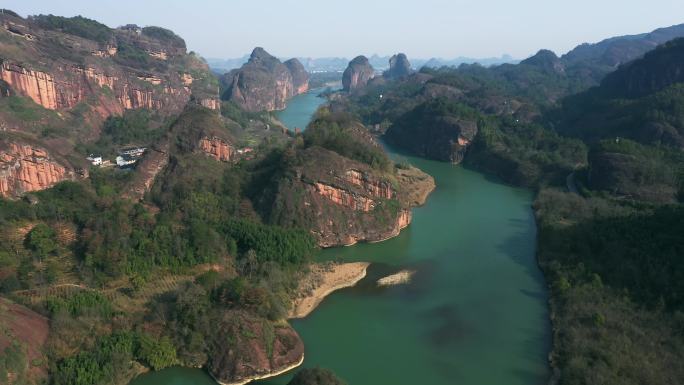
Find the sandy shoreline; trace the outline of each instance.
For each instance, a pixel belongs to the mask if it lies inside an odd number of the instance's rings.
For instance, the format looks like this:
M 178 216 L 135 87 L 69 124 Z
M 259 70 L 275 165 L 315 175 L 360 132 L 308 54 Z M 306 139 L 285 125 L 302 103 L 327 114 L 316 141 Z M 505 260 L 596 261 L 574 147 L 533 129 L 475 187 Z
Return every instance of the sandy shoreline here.
M 291 310 L 288 316 L 289 319 L 304 318 L 314 310 L 322 301 L 327 296 L 333 292 L 340 289 L 353 286 L 366 276 L 366 272 L 367 268 L 370 264 L 366 262 L 348 263 L 336 264 L 332 263 L 312 264 L 310 268 L 311 272 L 301 281 L 299 289 L 299 296 L 294 302 Z

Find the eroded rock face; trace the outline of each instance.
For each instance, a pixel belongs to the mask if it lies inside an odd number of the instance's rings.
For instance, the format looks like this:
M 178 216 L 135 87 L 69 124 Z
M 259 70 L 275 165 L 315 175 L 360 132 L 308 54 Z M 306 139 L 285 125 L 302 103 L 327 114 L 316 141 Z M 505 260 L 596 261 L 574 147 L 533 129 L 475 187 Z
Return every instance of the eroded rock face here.
M 205 137 L 200 140 L 199 145 L 199 149 L 206 154 L 218 161 L 228 162 L 232 160 L 234 156 L 234 149 L 232 145 L 220 138 L 216 137 Z
M 301 164 L 287 173 L 293 177 L 282 179 L 277 188 L 276 197 L 271 210 L 272 220 L 281 225 L 289 226 L 293 225 L 310 230 L 322 247 L 328 247 L 353 244 L 360 241 L 380 241 L 397 235 L 411 220 L 410 208 L 416 200 L 415 194 L 409 193 L 414 185 L 425 182 L 425 178 L 401 178 L 396 180 L 389 174 L 375 170 L 364 164 L 343 157 L 331 151 L 312 146 L 301 154 Z M 430 191 L 434 186 L 433 182 L 427 185 Z
M 317 193 L 334 203 L 357 211 L 369 212 L 375 208 L 375 201 L 372 199 L 365 196 L 357 195 L 349 191 L 319 182 L 315 182 L 313 185 Z
M 47 109 L 54 110 L 62 110 L 74 108 L 78 104 L 92 97 L 99 98 L 101 108 L 99 111 L 103 118 L 113 114 L 120 115 L 124 110 L 144 108 L 161 111 L 167 113 L 179 110 L 189 99 L 192 92 L 189 88 L 173 85 L 157 77 L 144 78 L 139 76 L 134 76 L 137 80 L 156 86 L 167 84 L 162 89 L 147 87 L 133 80 L 125 75 L 118 76 L 106 74 L 93 67 L 82 68 L 77 66 L 56 69 L 54 73 L 36 71 L 5 60 L 0 68 L 0 76 L 16 94 L 30 98 L 35 102 Z M 104 89 L 109 90 L 101 94 L 97 92 Z
M 284 62 L 287 67 L 292 75 L 294 88 L 294 94 L 297 95 L 305 93 L 309 90 L 309 75 L 299 60 L 295 58 L 290 59 Z
M 0 142 L 0 195 L 7 197 L 17 197 L 26 192 L 42 190 L 51 187 L 55 184 L 73 177 L 73 173 L 65 167 L 50 157 L 47 151 L 41 148 L 15 142 L 5 143 Z
M 220 111 L 220 100 L 219 100 L 215 98 L 206 98 L 200 100 L 200 105 L 209 109 L 214 110 Z
M 216 380 L 223 384 L 243 384 L 253 380 L 270 377 L 297 367 L 302 363 L 304 356 L 304 345 L 297 332 L 288 325 L 277 324 L 237 311 L 230 311 L 225 314 L 223 318 L 216 327 L 216 334 L 210 343 L 209 371 Z
M 368 84 L 369 80 L 373 78 L 374 74 L 374 70 L 365 56 L 356 56 L 349 64 L 343 74 L 343 91 L 352 92 L 358 89 L 362 88 Z
M 194 82 L 189 74 L 177 71 L 175 65 L 183 66 L 197 73 L 209 75 L 208 66 L 193 55 L 187 55 L 184 41 L 179 38 L 164 40 L 142 30 L 140 34 L 124 29 L 111 30 L 110 41 L 98 42 L 56 30 L 48 30 L 44 25 L 9 14 L 0 14 L 0 32 L 5 42 L 0 47 L 0 78 L 13 94 L 29 98 L 44 108 L 61 112 L 80 106 L 79 114 L 84 115 L 84 103 L 88 104 L 92 112 L 102 120 L 111 115 L 120 115 L 127 109 L 145 108 L 158 111 L 166 115 L 178 113 L 194 95 L 200 100 L 205 98 L 207 107 L 217 109 L 218 105 L 208 99 L 218 100 L 218 91 L 205 86 L 209 82 Z M 149 59 L 137 61 L 120 58 L 120 45 L 147 55 Z M 157 60 L 166 63 L 158 65 Z
M 411 66 L 405 54 L 401 53 L 392 56 L 389 61 L 390 68 L 382 74 L 384 77 L 390 79 L 397 79 L 405 77 L 411 74 Z
M 59 104 L 63 107 L 69 107 L 69 99 L 58 99 L 56 88 L 54 83 L 54 79 L 51 75 L 44 72 L 28 70 L 18 65 L 4 62 L 0 68 L 0 76 L 13 90 L 30 98 L 38 104 L 48 109 L 57 109 Z
M 136 171 L 133 178 L 124 194 L 125 197 L 134 201 L 142 201 L 145 195 L 152 187 L 158 174 L 166 167 L 169 162 L 169 145 L 168 141 L 164 141 L 152 147 L 147 149 L 143 157 L 136 166 Z
M 287 100 L 293 96 L 308 90 L 308 77 L 301 64 L 295 59 L 288 61 L 289 65 L 284 64 L 263 49 L 257 46 L 253 51 L 248 62 L 238 70 L 231 73 L 228 77 L 229 87 L 223 97 L 236 103 L 246 110 L 251 111 L 264 111 L 283 110 L 286 106 Z

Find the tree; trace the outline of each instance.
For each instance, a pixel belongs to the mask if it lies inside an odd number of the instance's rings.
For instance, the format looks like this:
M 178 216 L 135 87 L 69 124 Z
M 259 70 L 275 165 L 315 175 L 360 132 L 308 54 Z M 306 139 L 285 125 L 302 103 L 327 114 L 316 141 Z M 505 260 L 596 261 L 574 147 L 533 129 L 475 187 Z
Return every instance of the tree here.
M 35 226 L 27 235 L 25 239 L 25 246 L 36 254 L 40 259 L 54 252 L 57 248 L 54 230 L 45 224 L 42 223 Z
M 148 366 L 155 370 L 160 370 L 173 365 L 177 362 L 176 355 L 176 350 L 173 344 L 169 338 L 165 336 L 160 339 L 156 339 L 150 335 L 144 334 L 140 334 L 138 338 L 138 343 L 137 358 Z

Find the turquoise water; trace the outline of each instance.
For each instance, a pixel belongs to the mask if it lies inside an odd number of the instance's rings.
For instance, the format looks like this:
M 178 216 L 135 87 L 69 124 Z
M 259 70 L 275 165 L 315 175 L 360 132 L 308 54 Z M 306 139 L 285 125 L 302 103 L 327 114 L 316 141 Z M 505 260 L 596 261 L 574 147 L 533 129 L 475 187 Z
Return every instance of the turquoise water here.
M 326 102 L 326 99 L 318 96 L 327 88 L 317 88 L 308 91 L 308 92 L 294 97 L 287 102 L 287 108 L 284 110 L 276 112 L 276 116 L 280 121 L 284 123 L 286 127 L 293 131 L 297 128 L 301 129 L 305 129 L 314 113 L 320 105 Z
M 458 166 L 411 157 L 403 158 L 432 175 L 438 185 L 425 206 L 415 209 L 413 223 L 396 238 L 380 243 L 324 250 L 320 256 L 320 260 L 373 261 L 367 277 L 355 287 L 339 291 L 329 296 L 308 318 L 291 322 L 303 339 L 306 347 L 304 367 L 322 366 L 332 369 L 351 385 L 530 385 L 546 383 L 548 372 L 546 357 L 550 347 L 550 330 L 546 304 L 547 296 L 543 278 L 535 263 L 536 228 L 530 207 L 532 196 L 529 191 L 510 187 L 479 173 Z M 204 384 L 197 377 L 207 376 L 198 370 L 142 376 L 134 385 L 176 385 Z M 374 281 L 401 269 L 410 269 L 418 271 L 410 284 L 379 289 Z M 290 374 L 258 383 L 262 385 L 287 384 Z M 313 111 L 322 99 L 305 99 L 311 101 L 308 107 L 298 106 L 299 111 Z M 288 126 L 294 122 L 285 116 L 284 121 Z

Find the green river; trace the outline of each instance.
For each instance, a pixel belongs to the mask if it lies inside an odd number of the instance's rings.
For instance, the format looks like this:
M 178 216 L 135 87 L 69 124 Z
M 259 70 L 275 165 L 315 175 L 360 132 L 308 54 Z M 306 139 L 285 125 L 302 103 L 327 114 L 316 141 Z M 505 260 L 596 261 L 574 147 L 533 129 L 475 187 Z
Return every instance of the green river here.
M 487 176 L 459 166 L 401 155 L 388 148 L 393 157 L 405 159 L 433 176 L 438 186 L 424 207 L 414 209 L 413 223 L 397 237 L 381 243 L 323 250 L 320 260 L 373 261 L 366 278 L 355 287 L 338 291 L 331 295 L 307 318 L 291 322 L 303 339 L 306 347 L 304 367 L 320 366 L 332 369 L 351 385 L 533 385 L 546 383 L 549 372 L 546 356 L 550 348 L 550 328 L 544 279 L 535 262 L 535 244 L 536 230 L 531 207 L 532 193 L 526 190 L 509 187 Z M 207 385 L 215 383 L 200 370 L 173 368 L 139 377 L 131 385 Z M 291 99 L 287 110 L 279 113 L 279 118 L 289 127 L 302 127 L 323 100 L 313 92 Z M 410 284 L 378 289 L 376 279 L 402 269 L 418 271 Z M 288 374 L 257 383 L 261 385 L 285 385 L 292 376 Z

